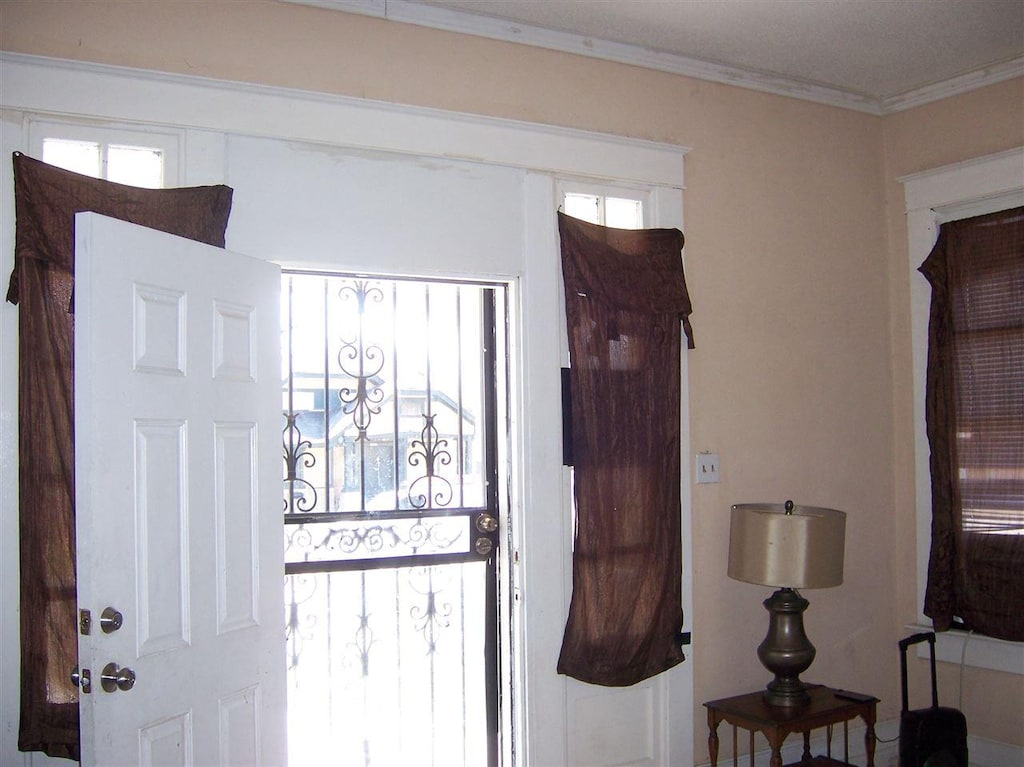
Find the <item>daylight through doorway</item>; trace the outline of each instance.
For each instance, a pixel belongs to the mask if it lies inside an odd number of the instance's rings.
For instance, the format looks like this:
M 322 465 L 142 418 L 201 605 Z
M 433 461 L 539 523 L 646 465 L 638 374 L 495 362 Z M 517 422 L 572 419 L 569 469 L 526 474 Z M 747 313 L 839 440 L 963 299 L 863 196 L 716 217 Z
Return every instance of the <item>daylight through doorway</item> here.
M 282 281 L 283 503 L 285 534 L 290 763 L 295 767 L 324 764 L 447 767 L 497 766 L 499 749 L 498 556 L 499 549 L 498 428 L 505 357 L 503 329 L 506 293 L 501 285 L 382 279 L 330 274 L 286 273 Z

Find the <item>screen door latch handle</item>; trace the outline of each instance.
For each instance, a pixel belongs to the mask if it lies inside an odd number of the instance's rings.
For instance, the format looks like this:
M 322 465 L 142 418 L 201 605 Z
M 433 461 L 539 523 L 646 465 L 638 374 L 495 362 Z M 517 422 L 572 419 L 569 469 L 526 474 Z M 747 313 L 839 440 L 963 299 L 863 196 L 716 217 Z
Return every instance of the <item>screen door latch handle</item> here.
M 498 523 L 496 519 L 489 514 L 484 513 L 479 515 L 476 520 L 476 526 L 479 532 L 484 533 L 492 533 L 496 531 L 498 527 Z

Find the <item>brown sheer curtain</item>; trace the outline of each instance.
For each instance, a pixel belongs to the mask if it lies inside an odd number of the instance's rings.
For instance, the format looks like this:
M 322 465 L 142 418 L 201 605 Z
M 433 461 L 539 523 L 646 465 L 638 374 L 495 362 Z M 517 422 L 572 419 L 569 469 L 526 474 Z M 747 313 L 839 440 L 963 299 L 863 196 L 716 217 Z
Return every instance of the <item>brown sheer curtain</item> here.
M 19 436 L 21 703 L 19 749 L 78 760 L 79 756 L 78 694 L 69 677 L 77 662 L 74 494 L 73 329 L 74 213 L 91 211 L 223 247 L 233 190 L 224 186 L 160 190 L 140 189 L 81 176 L 15 152 L 14 169 L 16 219 L 15 263 L 6 300 L 19 305 Z
M 676 229 L 620 230 L 593 225 L 559 213 L 569 343 L 577 529 L 573 560 L 573 593 L 557 671 L 590 683 L 612 686 L 628 686 L 682 663 L 680 455 L 680 325 L 685 329 L 689 348 L 694 348 L 688 319 L 691 309 L 681 264 L 682 233 Z
M 926 414 L 932 484 L 932 540 L 924 611 L 940 631 L 952 627 L 954 616 L 963 620 L 965 627 L 996 638 L 1024 642 L 1024 207 L 942 224 L 936 245 L 920 269 L 932 286 L 927 373 Z

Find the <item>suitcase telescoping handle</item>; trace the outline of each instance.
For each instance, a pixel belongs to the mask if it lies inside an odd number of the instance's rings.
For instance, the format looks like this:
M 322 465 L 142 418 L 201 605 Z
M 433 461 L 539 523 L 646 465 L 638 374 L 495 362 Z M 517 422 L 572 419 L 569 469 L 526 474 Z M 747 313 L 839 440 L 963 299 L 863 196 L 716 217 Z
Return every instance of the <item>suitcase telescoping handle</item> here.
M 901 669 L 902 695 L 902 712 L 909 711 L 907 675 L 907 663 L 906 656 L 908 647 L 924 641 L 929 642 L 930 658 L 931 686 L 932 708 L 938 708 L 935 656 L 935 632 L 921 632 L 899 641 Z

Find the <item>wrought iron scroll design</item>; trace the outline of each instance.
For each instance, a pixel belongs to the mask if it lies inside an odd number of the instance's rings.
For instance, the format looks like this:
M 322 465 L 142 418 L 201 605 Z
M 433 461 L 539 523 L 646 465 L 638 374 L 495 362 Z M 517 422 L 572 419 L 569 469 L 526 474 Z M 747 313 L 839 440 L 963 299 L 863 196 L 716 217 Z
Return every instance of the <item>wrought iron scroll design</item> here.
M 360 576 L 361 596 L 361 611 L 358 616 L 359 625 L 355 632 L 354 641 L 348 643 L 348 649 L 353 650 L 359 659 L 361 676 L 365 678 L 369 677 L 370 670 L 369 665 L 371 647 L 376 643 L 373 630 L 370 626 L 371 613 L 368 611 L 367 598 L 366 572 L 362 572 Z
M 409 612 L 417 631 L 422 635 L 427 645 L 427 655 L 434 655 L 437 651 L 440 631 L 450 626 L 453 607 L 451 603 L 439 599 L 439 593 L 445 589 L 435 584 L 436 567 L 426 567 L 421 569 L 417 568 L 410 572 L 409 583 L 412 589 L 425 598 L 423 604 L 413 606 Z M 413 580 L 418 573 L 426 581 L 420 586 Z
M 363 552 L 370 555 L 375 555 L 388 550 L 410 550 L 413 556 L 424 548 L 439 551 L 451 549 L 463 536 L 462 528 L 453 535 L 445 535 L 445 530 L 452 530 L 451 526 L 441 522 L 431 524 L 425 520 L 419 520 L 404 530 L 393 524 L 370 524 L 357 527 L 330 528 L 317 540 L 313 539 L 312 532 L 301 525 L 286 541 L 286 550 L 295 555 L 302 551 L 319 550 L 324 549 L 348 556 Z
M 371 381 L 384 367 L 384 353 L 378 345 L 365 343 L 362 322 L 368 300 L 379 304 L 383 299 L 382 291 L 367 280 L 354 280 L 351 285 L 345 285 L 338 290 L 340 300 L 356 300 L 359 319 L 358 328 L 353 339 L 341 337 L 341 347 L 338 353 L 338 364 L 341 371 L 355 380 L 355 387 L 343 387 L 338 394 L 343 406 L 343 412 L 352 415 L 353 423 L 358 431 L 357 440 L 365 440 L 373 416 L 380 414 L 384 393 L 380 386 L 371 385 Z
M 315 637 L 315 631 L 317 624 L 317 611 L 309 609 L 304 609 L 302 605 L 311 600 L 317 590 L 318 580 L 314 574 L 301 574 L 285 577 L 288 596 L 286 627 L 286 640 L 288 664 L 288 669 L 297 668 L 305 641 L 312 641 Z
M 283 506 L 284 512 L 308 512 L 314 509 L 317 503 L 317 492 L 312 484 L 298 475 L 299 464 L 308 469 L 315 465 L 316 459 L 311 450 L 312 444 L 310 440 L 304 439 L 296 423 L 298 414 L 293 412 L 284 412 L 285 426 L 283 430 L 283 454 L 285 465 L 285 478 L 286 490 Z
M 446 478 L 436 472 L 437 467 L 450 464 L 452 459 L 450 452 L 446 448 L 449 440 L 440 438 L 438 430 L 434 425 L 434 415 L 423 414 L 425 424 L 421 432 L 420 439 L 412 441 L 410 454 L 408 460 L 410 465 L 415 466 L 424 465 L 425 473 L 410 484 L 408 494 L 410 505 L 416 509 L 438 506 L 447 506 L 452 500 L 452 485 Z
M 443 597 L 452 585 L 451 574 L 434 565 L 406 569 L 405 583 L 415 596 L 413 605 L 407 607 L 407 614 L 415 631 L 422 636 L 428 656 L 437 653 L 443 630 L 451 627 L 455 608 L 450 597 Z M 289 598 L 286 631 L 289 670 L 300 665 L 303 643 L 321 641 L 318 635 L 320 631 L 330 632 L 330 624 L 318 625 L 316 610 L 310 607 L 311 601 L 320 586 L 326 587 L 326 603 L 332 603 L 330 576 L 305 574 L 289 576 L 285 582 Z M 345 643 L 347 659 L 345 665 L 356 665 L 359 675 L 366 679 L 370 673 L 371 649 L 380 643 L 371 624 L 373 614 L 367 601 L 367 572 L 358 573 L 359 581 L 359 605 L 355 614 L 356 624 L 351 640 Z M 396 571 L 396 599 L 401 600 L 398 583 L 399 571 Z M 464 592 L 456 592 L 455 596 L 465 599 Z

